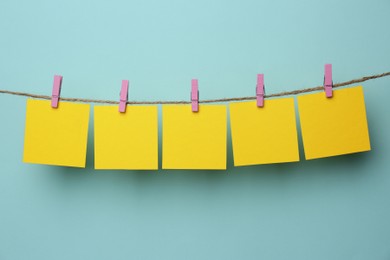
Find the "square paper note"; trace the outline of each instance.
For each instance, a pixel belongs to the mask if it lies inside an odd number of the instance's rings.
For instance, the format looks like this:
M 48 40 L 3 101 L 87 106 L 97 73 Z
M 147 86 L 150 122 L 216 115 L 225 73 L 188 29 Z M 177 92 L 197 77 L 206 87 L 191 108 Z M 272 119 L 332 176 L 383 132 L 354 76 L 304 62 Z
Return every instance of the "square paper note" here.
M 358 86 L 339 90 L 334 90 L 332 99 L 326 97 L 324 92 L 313 94 L 298 96 L 298 102 L 305 154 L 306 159 L 312 159 L 332 156 L 359 152 L 370 151 L 370 143 L 366 115 L 363 91 L 362 87 Z
M 51 101 L 47 101 L 28 99 L 27 101 L 26 122 L 24 148 L 24 154 L 23 161 L 27 163 L 32 163 L 53 165 L 79 167 L 85 167 L 88 129 L 90 105 L 86 104 L 78 104 L 67 102 L 60 102 L 57 108 L 51 108 Z
M 147 169 L 154 170 L 158 169 L 158 115 L 156 106 L 127 106 L 125 113 L 120 113 L 117 106 L 94 106 L 95 156 L 95 169 Z
M 163 105 L 163 169 L 226 169 L 226 134 L 227 130 L 226 121 L 226 106 L 222 105 L 201 105 L 198 112 L 192 112 L 190 105 Z
M 233 103 L 229 104 L 232 137 L 234 161 L 234 166 L 276 163 L 299 161 L 299 154 L 294 103 L 294 98 L 284 98 L 282 99 L 266 100 L 263 108 L 257 107 L 256 102 L 247 102 Z

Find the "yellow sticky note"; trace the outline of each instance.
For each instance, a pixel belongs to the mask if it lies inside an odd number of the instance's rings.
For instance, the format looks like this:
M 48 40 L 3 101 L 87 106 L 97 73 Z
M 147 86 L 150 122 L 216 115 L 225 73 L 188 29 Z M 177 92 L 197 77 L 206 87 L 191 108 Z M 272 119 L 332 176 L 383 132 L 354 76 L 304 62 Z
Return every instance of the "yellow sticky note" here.
M 27 102 L 24 150 L 23 162 L 32 163 L 53 165 L 77 167 L 85 167 L 88 129 L 90 105 L 86 104 L 78 104 L 67 102 L 59 102 L 58 108 L 51 108 L 51 101 L 47 101 L 28 99 Z
M 235 166 L 291 162 L 299 161 L 299 154 L 295 111 L 293 98 L 285 98 L 281 99 L 266 100 L 262 108 L 257 107 L 256 102 L 250 102 L 230 103 L 229 107 L 233 149 L 234 163 Z
M 163 169 L 226 169 L 226 134 L 227 130 L 226 121 L 226 105 L 201 105 L 198 112 L 192 112 L 190 105 L 165 105 L 162 107 L 163 113 Z
M 154 170 L 158 169 L 158 117 L 157 106 L 127 106 L 125 113 L 120 113 L 117 106 L 95 106 L 94 111 L 95 169 L 118 169 L 141 170 Z
M 325 93 L 323 92 L 298 96 L 298 103 L 305 155 L 306 159 L 313 159 L 339 155 L 367 151 L 371 150 L 366 115 L 363 91 L 362 87 L 358 86 L 333 91 L 333 98 L 326 98 Z

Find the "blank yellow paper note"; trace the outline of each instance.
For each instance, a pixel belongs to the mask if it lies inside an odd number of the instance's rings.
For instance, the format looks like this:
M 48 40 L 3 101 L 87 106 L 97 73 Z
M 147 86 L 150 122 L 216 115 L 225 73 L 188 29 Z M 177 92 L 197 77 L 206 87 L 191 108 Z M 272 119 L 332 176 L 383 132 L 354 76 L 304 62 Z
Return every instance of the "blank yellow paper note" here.
M 24 154 L 23 161 L 27 163 L 32 163 L 53 165 L 77 167 L 85 167 L 87 142 L 88 129 L 90 105 L 86 104 L 78 104 L 66 102 L 59 102 L 58 108 L 51 108 L 51 101 L 33 100 L 28 98 L 27 102 L 26 119 L 24 150 Z
M 305 154 L 306 159 L 313 159 L 339 155 L 366 151 L 370 151 L 370 143 L 366 115 L 363 91 L 362 87 L 358 86 L 339 90 L 334 90 L 332 99 L 326 97 L 324 92 L 313 94 L 298 96 L 298 102 L 300 118 Z
M 256 102 L 248 102 L 232 103 L 229 105 L 233 147 L 234 163 L 235 166 L 276 163 L 299 161 L 299 154 L 297 136 L 295 111 L 293 98 L 283 98 L 285 99 L 266 100 L 263 108 L 257 107 Z
M 95 169 L 113 169 L 154 170 L 158 169 L 158 115 L 156 106 L 127 106 L 125 113 L 120 113 L 117 106 L 94 106 L 95 159 Z
M 226 169 L 226 134 L 227 130 L 226 121 L 226 106 L 222 105 L 201 105 L 198 112 L 192 112 L 190 105 L 163 105 L 163 169 Z

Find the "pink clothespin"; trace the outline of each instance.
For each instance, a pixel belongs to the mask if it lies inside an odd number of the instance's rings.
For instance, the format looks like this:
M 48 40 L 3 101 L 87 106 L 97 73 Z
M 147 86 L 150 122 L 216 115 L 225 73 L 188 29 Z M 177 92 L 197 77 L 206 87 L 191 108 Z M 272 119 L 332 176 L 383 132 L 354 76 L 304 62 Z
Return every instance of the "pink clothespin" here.
M 257 77 L 256 95 L 257 99 L 257 107 L 263 107 L 264 105 L 264 97 L 265 93 L 264 80 L 264 74 L 258 74 Z
M 63 77 L 59 75 L 55 75 L 54 78 L 52 94 L 51 104 L 52 108 L 57 108 L 58 106 L 59 99 L 60 95 L 62 80 Z
M 325 70 L 324 83 L 324 87 L 327 99 L 333 96 L 332 89 L 333 85 L 332 74 L 332 64 L 325 64 Z
M 192 103 L 192 112 L 198 112 L 199 108 L 199 97 L 198 84 L 198 80 L 196 79 L 192 79 L 191 99 Z
M 123 113 L 126 112 L 126 108 L 128 99 L 128 89 L 129 81 L 127 80 L 122 80 L 121 92 L 120 93 L 119 111 L 119 112 Z

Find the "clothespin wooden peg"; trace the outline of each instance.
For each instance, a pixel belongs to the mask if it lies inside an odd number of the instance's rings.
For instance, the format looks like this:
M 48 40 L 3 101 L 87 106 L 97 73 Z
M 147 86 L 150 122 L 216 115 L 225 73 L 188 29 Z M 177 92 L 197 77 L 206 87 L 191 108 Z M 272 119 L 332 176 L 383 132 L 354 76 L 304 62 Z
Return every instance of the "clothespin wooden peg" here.
M 55 75 L 54 78 L 52 93 L 51 106 L 53 108 L 58 108 L 58 106 L 60 95 L 62 80 L 63 77 L 59 75 Z
M 129 81 L 127 80 L 122 80 L 121 92 L 120 93 L 119 111 L 119 112 L 124 113 L 126 112 L 126 108 L 128 99 L 128 91 Z
M 192 112 L 198 112 L 199 110 L 199 95 L 198 84 L 198 80 L 196 79 L 192 79 L 191 97 L 192 107 Z
M 324 88 L 326 95 L 327 98 L 329 98 L 333 96 L 332 90 L 333 86 L 332 73 L 332 64 L 325 64 L 325 69 L 324 84 Z
M 256 95 L 257 99 L 257 107 L 263 107 L 264 105 L 264 97 L 265 93 L 264 80 L 264 74 L 258 74 L 257 77 Z

